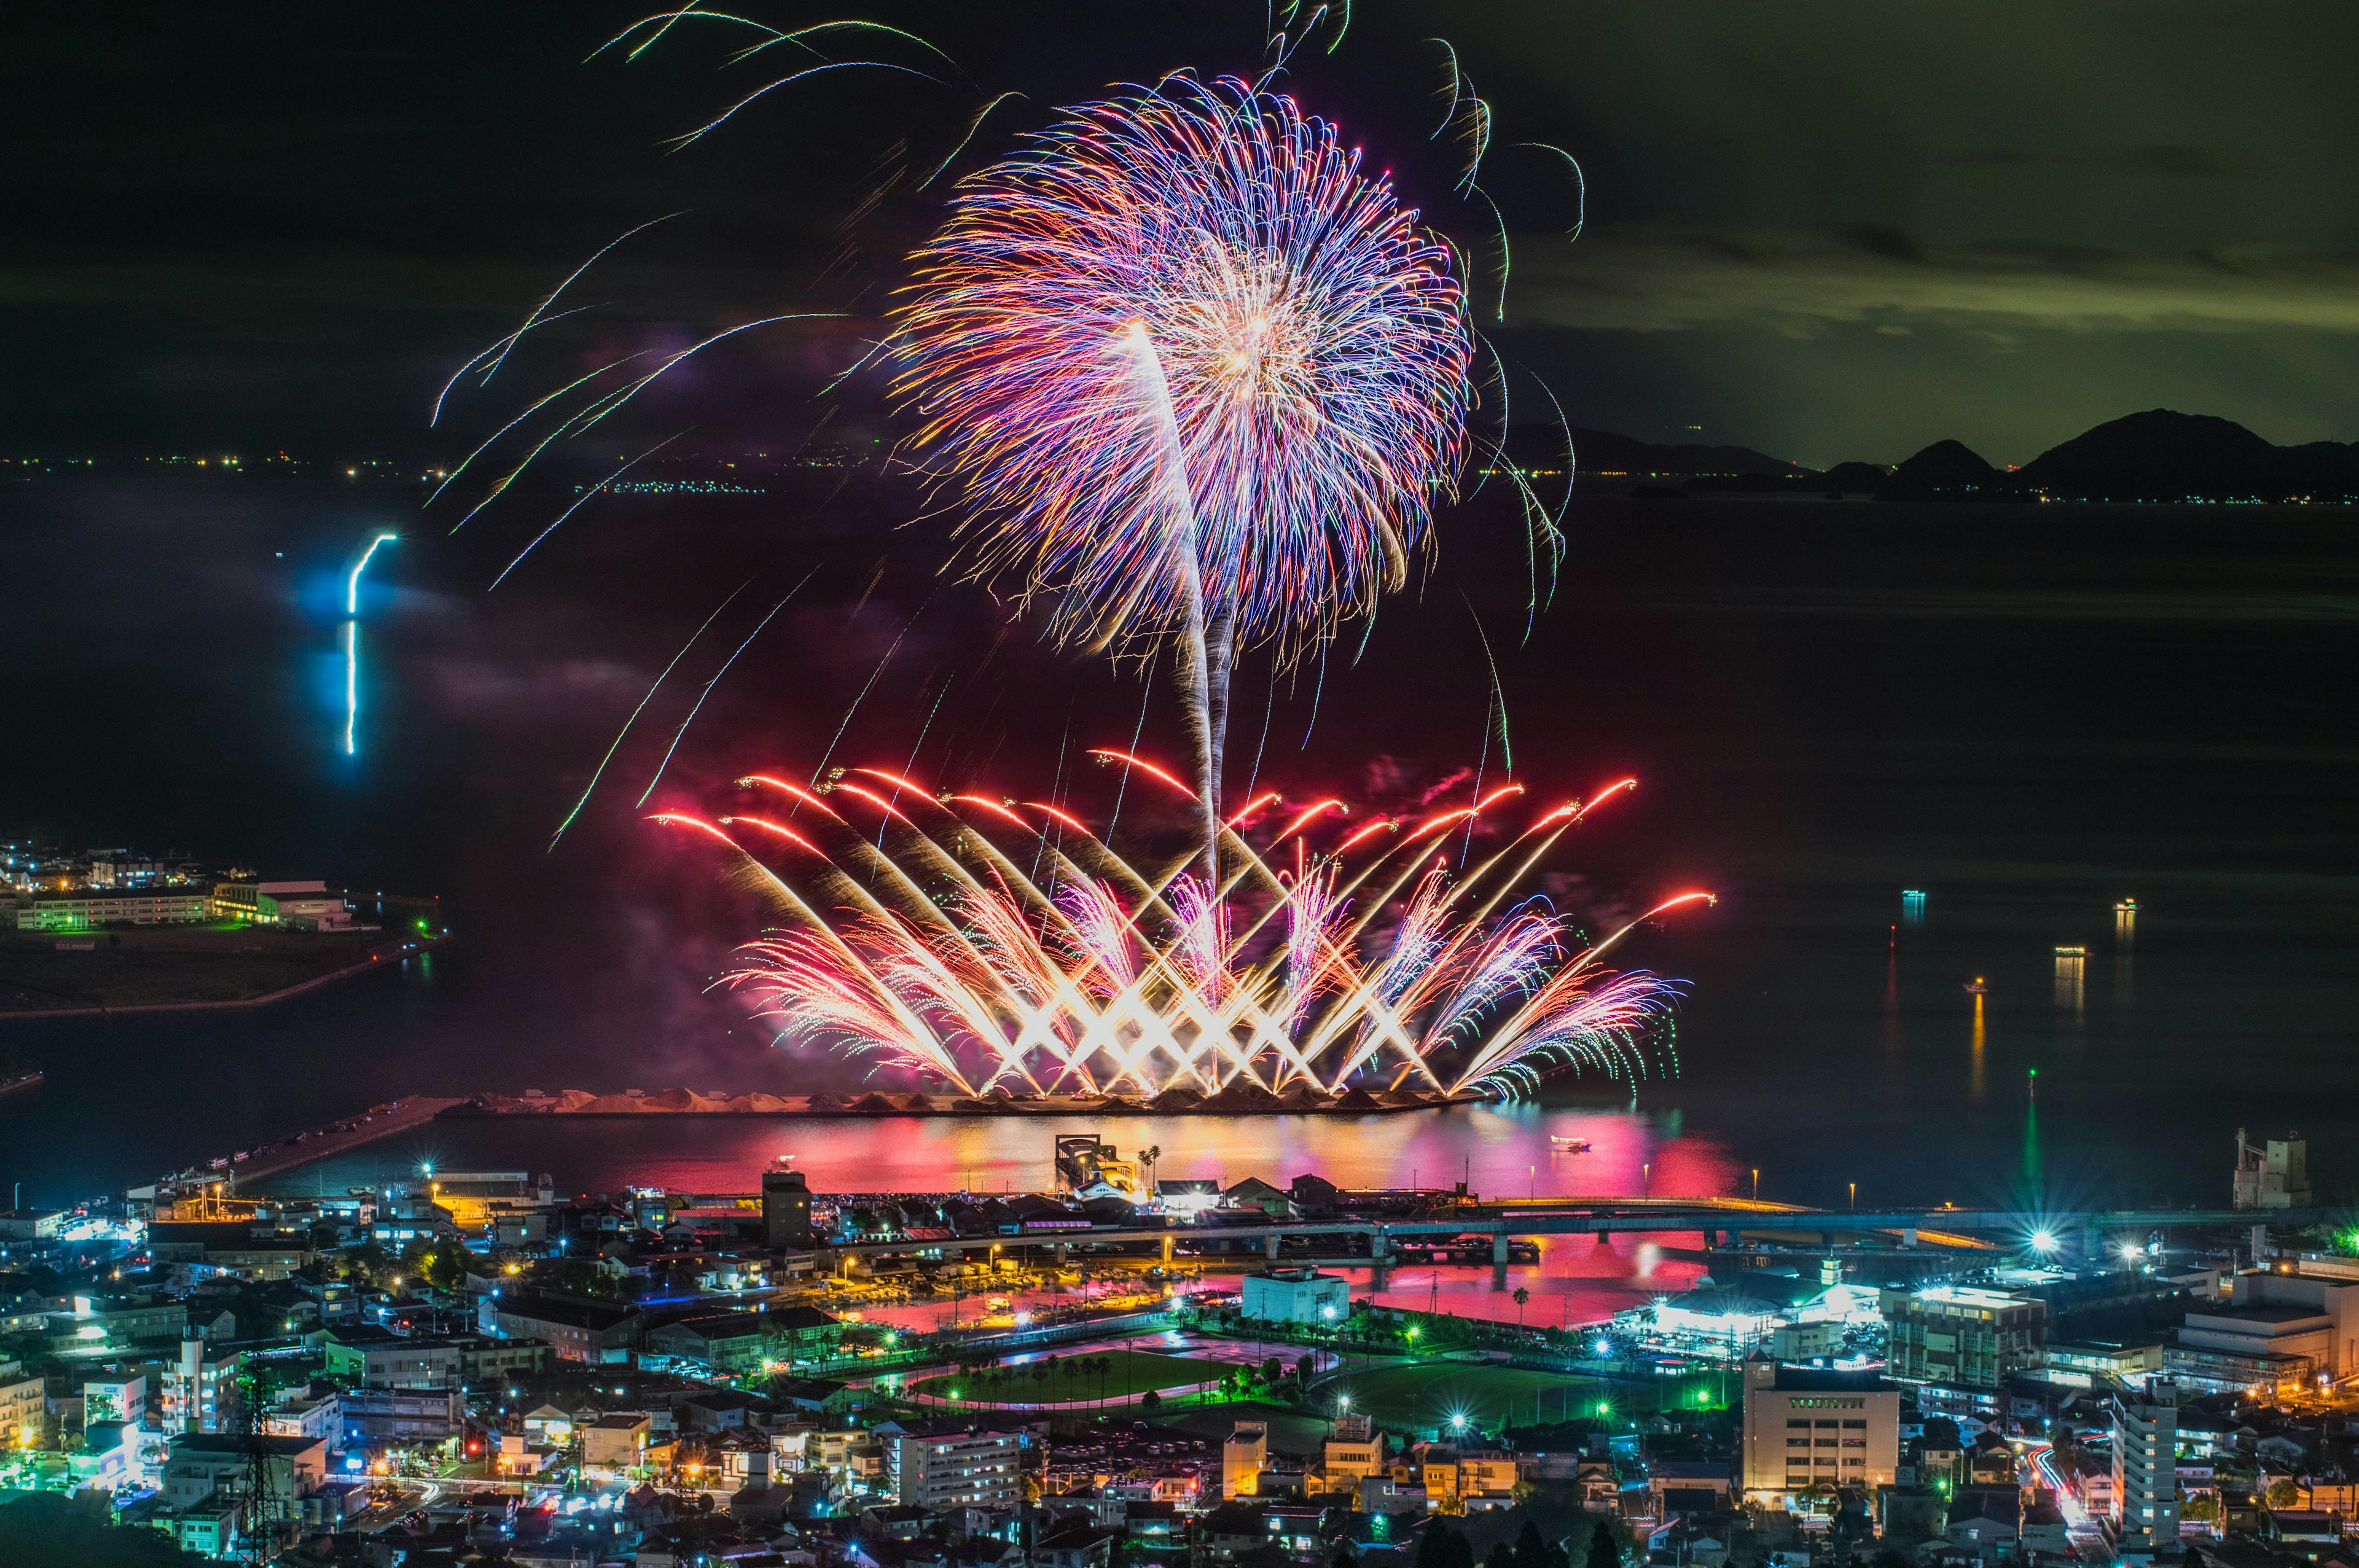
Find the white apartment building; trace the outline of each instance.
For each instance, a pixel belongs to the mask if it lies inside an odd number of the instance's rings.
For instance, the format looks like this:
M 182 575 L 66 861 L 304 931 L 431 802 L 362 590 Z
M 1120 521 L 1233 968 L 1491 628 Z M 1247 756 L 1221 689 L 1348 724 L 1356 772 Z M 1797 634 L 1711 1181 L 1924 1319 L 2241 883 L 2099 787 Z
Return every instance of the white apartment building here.
M 898 1432 L 888 1439 L 887 1476 L 893 1494 L 900 1503 L 939 1510 L 961 1507 L 1011 1508 L 1019 1500 L 1018 1466 L 1022 1439 L 1018 1433 L 986 1431 L 926 1432 Z
M 2112 1521 L 2115 1550 L 2125 1560 L 2150 1560 L 2158 1552 L 2176 1553 L 2180 1549 L 2180 1506 L 2177 1478 L 2177 1386 L 2158 1379 L 2140 1393 L 2123 1392 L 2113 1400 Z

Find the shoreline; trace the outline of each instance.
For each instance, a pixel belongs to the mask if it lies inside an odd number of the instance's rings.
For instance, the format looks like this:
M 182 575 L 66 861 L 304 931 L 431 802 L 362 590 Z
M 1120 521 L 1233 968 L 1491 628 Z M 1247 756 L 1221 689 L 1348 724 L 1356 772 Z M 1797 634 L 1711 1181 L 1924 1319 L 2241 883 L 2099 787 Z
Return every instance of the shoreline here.
M 445 935 L 370 951 L 362 960 L 252 998 L 134 1003 L 118 1006 L 99 1005 L 52 1009 L 0 1011 L 0 1024 L 28 1021 L 119 1016 L 151 1013 L 254 1008 L 268 1005 L 357 974 L 381 968 L 388 954 L 405 958 L 446 946 L 456 938 Z
M 1476 1097 L 1422 1094 L 1269 1095 L 1266 1091 L 1151 1100 L 1091 1096 L 1048 1096 L 1008 1098 L 876 1093 L 849 1100 L 838 1096 L 702 1095 L 683 1088 L 651 1094 L 637 1090 L 599 1096 L 578 1090 L 516 1097 L 480 1094 L 460 1101 L 440 1114 L 445 1119 L 492 1120 L 658 1118 L 805 1119 L 1117 1117 L 1364 1116 L 1387 1115 L 1491 1103 Z

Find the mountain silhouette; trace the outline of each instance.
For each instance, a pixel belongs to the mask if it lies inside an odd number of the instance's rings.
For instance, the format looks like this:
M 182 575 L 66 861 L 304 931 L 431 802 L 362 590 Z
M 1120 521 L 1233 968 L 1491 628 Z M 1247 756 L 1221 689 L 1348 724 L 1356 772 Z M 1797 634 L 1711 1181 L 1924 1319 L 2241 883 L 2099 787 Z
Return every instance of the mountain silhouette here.
M 2004 488 L 2007 477 L 1966 446 L 1955 439 L 1944 439 L 1923 449 L 1897 466 L 1875 493 L 1879 501 L 1988 500 Z
M 1570 433 L 1581 474 L 1607 473 L 1641 478 L 1655 476 L 1801 476 L 1810 471 L 1798 464 L 1739 446 L 1696 443 L 1653 443 L 1607 431 L 1574 427 Z M 1555 425 L 1530 424 L 1515 426 L 1508 434 L 1507 451 L 1514 461 L 1525 468 L 1560 467 L 1565 452 L 1566 429 Z
M 2226 418 L 2156 408 L 2109 421 L 2048 449 L 2017 470 L 1995 468 L 1956 439 L 1937 440 L 1890 470 L 1854 461 L 1818 472 L 1740 446 L 1659 445 L 1602 431 L 1573 431 L 1582 476 L 1625 475 L 1636 481 L 1678 478 L 1686 482 L 1669 489 L 1641 484 L 1638 495 L 1696 493 L 1811 496 L 1873 492 L 1876 502 L 2134 502 L 2146 503 L 2295 502 L 2359 505 L 2359 445 L 2325 440 L 2284 448 Z M 1560 466 L 1565 433 L 1557 427 L 1519 427 L 1509 448 L 1527 467 Z

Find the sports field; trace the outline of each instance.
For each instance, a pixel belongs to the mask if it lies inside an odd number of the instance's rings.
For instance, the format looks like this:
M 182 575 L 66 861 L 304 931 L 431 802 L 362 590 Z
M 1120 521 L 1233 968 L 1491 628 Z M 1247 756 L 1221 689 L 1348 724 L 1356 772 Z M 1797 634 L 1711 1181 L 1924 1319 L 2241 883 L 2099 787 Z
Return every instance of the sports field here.
M 1503 1419 L 1527 1425 L 1597 1413 L 1597 1402 L 1614 1396 L 1591 1379 L 1471 1363 L 1438 1361 L 1353 1372 L 1321 1384 L 1317 1391 L 1323 1405 L 1339 1395 L 1348 1398 L 1351 1413 L 1370 1415 L 1379 1427 L 1448 1434 L 1462 1416 L 1467 1428 L 1495 1431 Z
M 1054 1359 L 1044 1357 L 984 1368 L 980 1372 L 940 1375 L 910 1386 L 909 1393 L 974 1405 L 1119 1402 L 1151 1390 L 1166 1390 L 1219 1379 L 1228 1364 L 1215 1359 L 1192 1359 L 1133 1350 L 1111 1349 Z

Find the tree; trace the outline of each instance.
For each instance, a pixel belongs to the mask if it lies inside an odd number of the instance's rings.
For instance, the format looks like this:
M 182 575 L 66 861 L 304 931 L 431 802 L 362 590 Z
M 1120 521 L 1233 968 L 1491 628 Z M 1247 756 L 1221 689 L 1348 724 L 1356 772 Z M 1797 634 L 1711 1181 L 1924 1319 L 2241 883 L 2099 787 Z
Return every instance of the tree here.
M 397 1271 L 395 1257 L 382 1246 L 373 1240 L 342 1250 L 336 1256 L 335 1264 L 341 1277 L 371 1285 Z
M 1518 1327 L 1523 1326 L 1524 1310 L 1530 1298 L 1530 1291 L 1525 1287 L 1518 1287 L 1514 1292 L 1512 1297 L 1518 1309 Z
M 1619 1543 L 1615 1539 L 1609 1520 L 1602 1518 L 1593 1525 L 1584 1559 L 1583 1568 L 1621 1568 L 1622 1555 Z
M 1508 1542 L 1503 1541 L 1495 1544 L 1484 1560 L 1484 1568 L 1516 1568 L 1515 1550 Z
M 1544 1541 L 1535 1522 L 1527 1518 L 1515 1541 L 1512 1552 L 1513 1568 L 1550 1568 L 1549 1543 Z
M 1158 1410 L 1162 1401 L 1160 1394 L 1157 1390 L 1149 1390 L 1143 1394 L 1139 1401 L 1141 1410 L 1150 1414 Z
M 2181 1518 L 2197 1522 L 2214 1522 L 2219 1519 L 2221 1510 L 2218 1496 L 2209 1493 L 2194 1493 L 2186 1497 L 2181 1505 Z
M 2300 1500 L 2301 1489 L 2298 1483 L 2289 1477 L 2279 1477 L 2269 1484 L 2264 1495 L 2264 1500 L 2270 1509 L 2282 1510 L 2295 1508 Z
M 1437 1520 L 1428 1524 L 1419 1544 L 1415 1568 L 1473 1568 L 1474 1559 L 1471 1545 L 1464 1535 Z
M 101 1514 L 53 1493 L 23 1496 L 0 1508 L 0 1560 L 14 1568 L 168 1568 L 206 1561 L 183 1551 L 166 1536 L 151 1529 L 112 1524 Z

